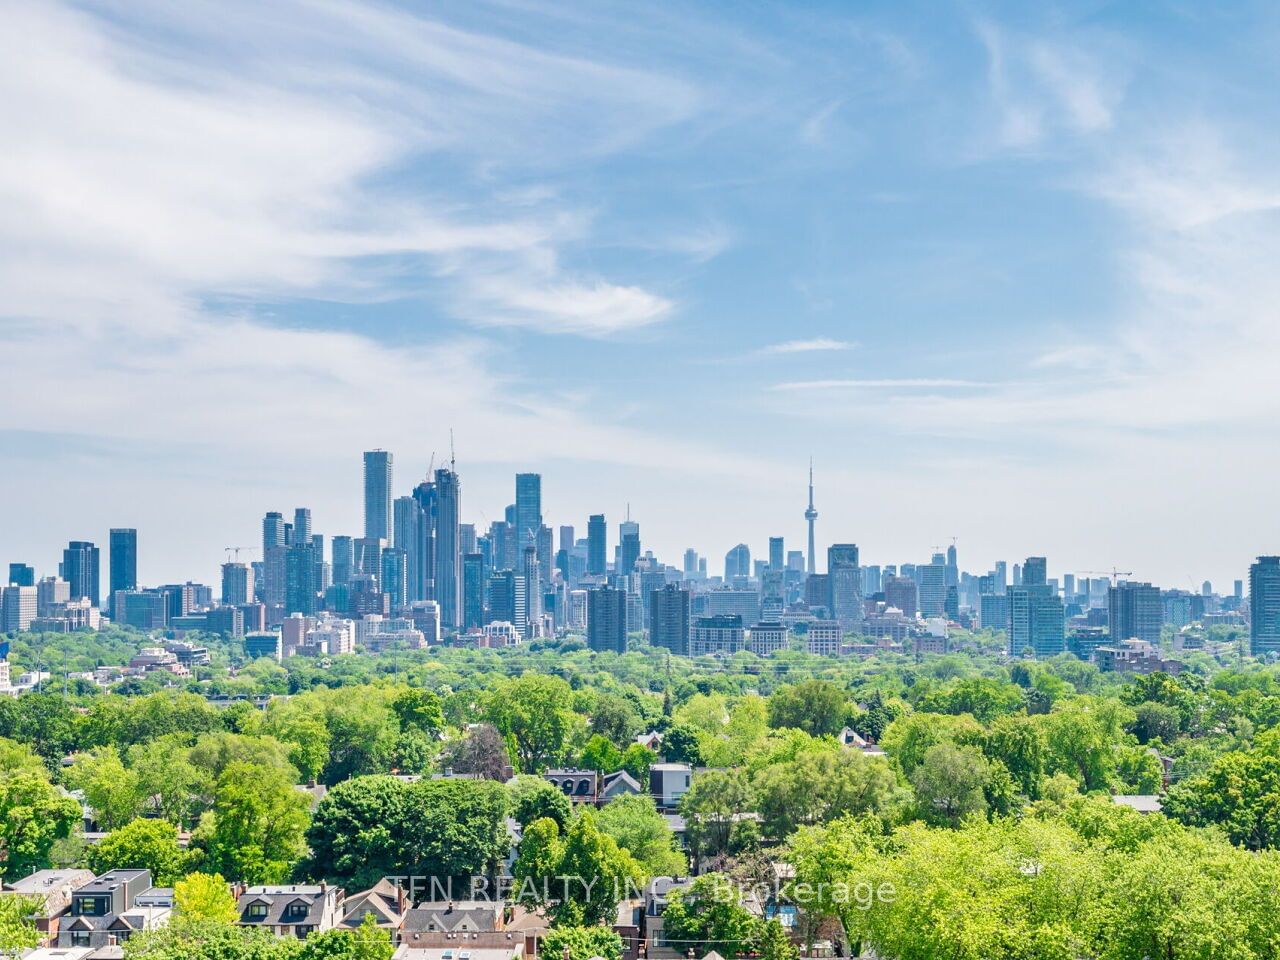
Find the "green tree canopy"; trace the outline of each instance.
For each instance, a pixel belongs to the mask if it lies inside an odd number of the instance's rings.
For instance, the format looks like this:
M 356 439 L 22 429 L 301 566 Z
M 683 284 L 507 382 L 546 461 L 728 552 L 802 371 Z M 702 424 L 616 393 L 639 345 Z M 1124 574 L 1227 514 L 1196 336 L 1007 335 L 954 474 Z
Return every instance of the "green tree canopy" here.
M 151 873 L 155 886 L 171 886 L 185 874 L 192 861 L 192 856 L 178 845 L 177 827 L 162 820 L 136 819 L 106 835 L 99 843 L 91 845 L 86 852 L 86 864 L 98 875 L 117 869 L 148 869 Z

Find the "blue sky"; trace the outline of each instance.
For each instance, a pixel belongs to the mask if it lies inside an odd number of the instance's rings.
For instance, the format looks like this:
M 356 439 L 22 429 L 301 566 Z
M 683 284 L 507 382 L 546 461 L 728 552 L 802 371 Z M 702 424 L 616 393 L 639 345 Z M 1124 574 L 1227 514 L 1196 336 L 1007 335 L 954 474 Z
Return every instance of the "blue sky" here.
M 327 535 L 358 530 L 360 450 L 393 449 L 403 491 L 455 440 L 468 520 L 500 517 L 517 469 L 543 472 L 547 521 L 583 525 L 590 511 L 620 519 L 628 502 L 649 546 L 674 563 L 688 544 L 720 560 L 741 539 L 761 553 L 771 533 L 801 546 L 806 460 L 817 460 L 821 541 L 858 541 L 868 562 L 915 562 L 955 536 L 966 568 L 1047 553 L 1052 573 L 1117 566 L 1171 586 L 1242 576 L 1252 554 L 1280 550 L 1275 510 L 1280 175 L 1276 171 L 1280 13 L 1265 4 L 542 4 L 519 2 L 413 5 L 347 2 L 13 3 L 0 14 L 0 115 L 10 144 L 0 155 L 0 354 L 6 365 L 1 471 L 5 555 L 49 570 L 66 538 L 105 539 L 108 526 L 138 526 L 143 579 L 211 578 L 227 543 L 254 544 L 262 512 L 308 504 Z

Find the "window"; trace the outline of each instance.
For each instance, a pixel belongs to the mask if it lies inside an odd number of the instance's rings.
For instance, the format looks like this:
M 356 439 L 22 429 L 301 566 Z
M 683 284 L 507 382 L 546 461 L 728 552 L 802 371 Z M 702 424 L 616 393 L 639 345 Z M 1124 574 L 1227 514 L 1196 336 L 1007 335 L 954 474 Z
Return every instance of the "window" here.
M 76 897 L 74 912 L 78 915 L 91 916 L 99 916 L 105 914 L 105 899 L 96 897 Z
M 295 934 L 298 939 L 304 939 L 316 930 L 314 925 L 299 925 L 295 927 Z
M 87 931 L 73 931 L 71 936 L 72 946 L 77 947 L 86 948 L 90 946 L 90 933 Z
M 305 919 L 308 913 L 308 908 L 306 904 L 299 902 L 294 902 L 289 904 L 286 908 L 283 919 L 288 922 L 293 922 Z
M 268 904 L 261 902 L 254 902 L 249 904 L 246 914 L 246 919 L 252 921 L 260 921 L 266 918 L 268 911 Z

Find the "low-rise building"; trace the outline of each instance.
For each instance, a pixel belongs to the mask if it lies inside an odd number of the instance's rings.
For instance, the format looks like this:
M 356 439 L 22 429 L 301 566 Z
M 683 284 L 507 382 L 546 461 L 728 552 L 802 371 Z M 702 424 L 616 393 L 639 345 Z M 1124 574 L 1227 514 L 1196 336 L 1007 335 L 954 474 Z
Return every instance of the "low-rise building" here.
M 1094 653 L 1094 657 L 1100 671 L 1145 674 L 1161 672 L 1176 675 L 1181 672 L 1183 665 L 1180 661 L 1163 658 L 1158 647 L 1146 641 L 1131 639 L 1115 644 L 1099 646 Z
M 650 766 L 649 775 L 650 792 L 659 810 L 670 811 L 676 809 L 682 796 L 687 792 L 691 784 L 692 770 L 690 765 L 682 763 L 657 763 Z
M 136 933 L 166 925 L 172 912 L 172 889 L 152 887 L 150 870 L 118 870 L 107 873 L 76 889 L 72 894 L 70 913 L 61 919 L 54 945 L 61 948 L 97 948 L 120 944 Z
M 310 935 L 335 928 L 342 919 L 343 892 L 341 888 L 322 883 L 318 885 L 279 885 L 242 888 L 238 891 L 237 904 L 240 925 L 267 929 L 279 936 L 292 936 L 302 939 Z
M 41 945 L 52 945 L 57 941 L 61 917 L 69 911 L 74 892 L 92 882 L 94 878 L 92 871 L 82 869 L 40 870 L 1 888 L 0 895 L 12 895 L 38 898 L 42 904 L 35 916 L 36 929 L 41 939 Z
M 788 649 L 790 638 L 790 633 L 787 627 L 780 622 L 763 622 L 755 625 L 749 629 L 746 644 L 748 651 L 760 656 L 768 656 L 774 653 Z
M 814 620 L 809 623 L 805 639 L 805 645 L 807 652 L 818 655 L 831 656 L 838 656 L 841 652 L 841 648 L 843 637 L 843 629 L 837 620 Z
M 745 645 L 745 634 L 742 617 L 736 614 L 723 614 L 696 618 L 690 631 L 689 655 L 694 657 L 708 655 L 730 655 L 742 651 Z

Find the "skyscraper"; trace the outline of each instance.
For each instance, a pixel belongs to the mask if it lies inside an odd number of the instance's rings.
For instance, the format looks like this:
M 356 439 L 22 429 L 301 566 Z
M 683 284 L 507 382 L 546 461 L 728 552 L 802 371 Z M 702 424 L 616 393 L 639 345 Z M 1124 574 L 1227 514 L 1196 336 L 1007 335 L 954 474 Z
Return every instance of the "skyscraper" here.
M 921 616 L 926 617 L 938 617 L 944 615 L 946 590 L 946 565 L 944 555 L 937 553 L 933 555 L 931 564 L 919 566 L 920 578 L 919 600 Z
M 725 558 L 725 571 L 724 578 L 727 584 L 737 577 L 749 577 L 751 573 L 751 561 L 749 547 L 743 543 L 739 543 L 728 551 Z
M 317 585 L 319 581 L 318 568 L 320 561 L 315 545 L 308 540 L 294 543 L 286 548 L 279 548 L 284 555 L 285 584 L 284 613 L 300 613 L 307 616 L 314 615 L 319 607 Z
M 396 548 L 404 551 L 406 591 L 404 602 L 429 599 L 426 595 L 426 577 L 424 568 L 427 554 L 426 537 L 426 519 L 420 503 L 412 496 L 405 496 L 394 499 L 393 510 L 394 541 Z
M 588 591 L 587 630 L 588 647 L 593 651 L 625 653 L 627 648 L 626 617 L 626 592 L 604 586 Z
M 914 619 L 918 612 L 918 586 L 911 577 L 891 575 L 884 578 L 883 587 L 887 606 L 899 609 L 908 618 Z
M 598 514 L 589 516 L 588 527 L 588 546 L 587 573 L 592 576 L 603 576 L 607 570 L 607 528 L 605 515 Z
M 813 576 L 816 572 L 815 523 L 818 516 L 814 503 L 813 463 L 811 458 L 809 474 L 809 503 L 804 515 L 807 522 L 808 534 L 807 573 Z
M 109 597 L 114 597 L 115 592 L 119 590 L 131 591 L 137 589 L 137 530 L 130 528 L 112 528 L 109 533 Z
M 223 605 L 234 606 L 249 603 L 252 598 L 252 577 L 248 565 L 240 562 L 227 562 L 222 565 L 221 601 Z
M 526 590 L 524 619 L 528 626 L 527 637 L 538 636 L 542 613 L 542 588 L 539 563 L 535 546 L 529 545 L 524 548 L 520 573 L 524 578 Z
M 1280 652 L 1280 556 L 1259 556 L 1256 562 L 1250 566 L 1249 575 L 1250 629 L 1251 651 L 1254 657 L 1270 653 Z
M 1062 600 L 1047 583 L 1047 564 L 1044 557 L 1028 557 L 1022 566 L 1020 582 L 1007 590 L 1009 615 L 1008 632 L 1008 654 L 1013 657 L 1021 656 L 1028 647 L 1036 658 L 1053 657 L 1065 650 L 1065 612 Z
M 334 584 L 344 586 L 349 583 L 352 575 L 355 571 L 354 550 L 353 539 L 349 536 L 340 535 L 332 537 L 332 580 Z
M 437 491 L 433 480 L 429 478 L 415 486 L 412 495 L 422 508 L 423 542 L 423 554 L 421 568 L 423 599 L 435 599 L 435 531 L 438 512 Z
M 382 592 L 388 595 L 390 607 L 393 613 L 407 606 L 408 578 L 406 551 L 398 546 L 383 550 L 380 559 L 380 574 L 379 582 Z
M 769 565 L 771 569 L 780 571 L 784 569 L 785 562 L 784 558 L 785 554 L 784 541 L 784 537 L 769 537 Z
M 460 623 L 461 592 L 460 513 L 460 480 L 452 468 L 439 468 L 435 474 L 437 502 L 435 557 L 435 599 L 439 602 L 442 627 L 456 629 Z
M 35 567 L 19 562 L 11 562 L 9 566 L 8 585 L 19 586 L 35 586 Z
M 94 543 L 86 541 L 71 541 L 63 554 L 63 560 L 60 566 L 60 576 L 70 584 L 70 598 L 74 600 L 88 598 L 92 607 L 100 607 L 100 573 L 99 550 Z
M 482 554 L 477 552 L 465 554 L 462 561 L 463 577 L 463 598 L 462 629 L 466 631 L 484 626 L 484 559 Z
M 1021 584 L 1027 586 L 1043 586 L 1047 584 L 1047 562 L 1045 557 L 1027 557 L 1022 567 Z
M 620 525 L 620 541 L 618 574 L 631 574 L 641 553 L 640 528 L 638 522 L 633 521 L 629 518 Z
M 856 544 L 832 544 L 828 551 L 828 567 L 829 611 L 831 619 L 837 620 L 846 629 L 861 625 L 864 613 L 862 597 L 862 577 L 859 565 L 859 552 Z
M 1109 587 L 1108 594 L 1108 619 L 1110 636 L 1113 641 L 1136 639 L 1155 644 L 1159 642 L 1163 617 L 1163 602 L 1159 588 L 1150 584 L 1124 581 Z
M 309 543 L 312 538 L 312 524 L 311 509 L 302 507 L 295 508 L 291 542 L 297 544 Z
M 691 597 L 690 591 L 676 584 L 667 584 L 649 594 L 650 645 L 666 648 L 677 655 L 688 655 L 690 627 Z
M 514 525 L 516 529 L 518 554 L 522 555 L 524 548 L 530 546 L 537 546 L 537 537 L 542 524 L 541 493 L 541 475 L 536 473 L 516 474 L 515 507 Z
M 381 450 L 374 450 L 363 453 L 364 473 L 364 534 L 366 538 L 378 538 L 389 541 L 392 536 L 392 500 L 393 458 L 391 453 Z
M 263 518 L 263 602 L 269 607 L 284 606 L 286 589 L 286 525 L 280 512 L 270 511 Z
M 485 623 L 503 621 L 513 623 L 523 639 L 525 635 L 524 612 L 525 607 L 523 578 L 514 571 L 508 569 L 494 572 L 490 577 L 488 585 L 489 601 L 489 611 L 485 619 Z

